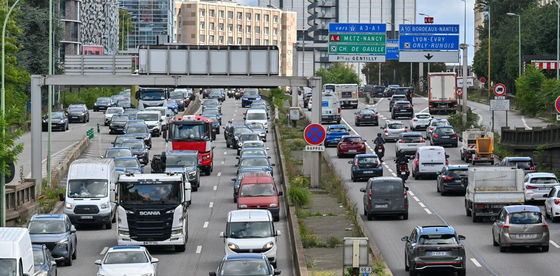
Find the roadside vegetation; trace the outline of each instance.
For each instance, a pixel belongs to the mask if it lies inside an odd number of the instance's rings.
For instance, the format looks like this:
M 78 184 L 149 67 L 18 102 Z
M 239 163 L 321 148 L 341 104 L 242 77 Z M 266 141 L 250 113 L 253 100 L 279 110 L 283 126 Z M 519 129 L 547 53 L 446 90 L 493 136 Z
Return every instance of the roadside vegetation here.
M 70 104 L 87 104 L 88 109 L 92 109 L 95 102 L 98 97 L 109 97 L 116 94 L 126 89 L 121 87 L 92 87 L 90 88 L 81 89 L 81 91 L 69 92 L 63 92 L 62 99 L 63 106 L 66 107 Z

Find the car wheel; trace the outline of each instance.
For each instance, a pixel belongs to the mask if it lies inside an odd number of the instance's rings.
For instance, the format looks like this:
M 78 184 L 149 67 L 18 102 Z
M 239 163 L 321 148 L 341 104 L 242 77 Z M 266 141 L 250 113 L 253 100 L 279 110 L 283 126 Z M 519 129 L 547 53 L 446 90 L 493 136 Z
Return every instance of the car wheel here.
M 276 222 L 280 221 L 280 215 L 278 215 L 274 217 L 274 221 Z
M 371 215 L 368 211 L 367 216 L 367 220 L 369 221 L 373 220 L 373 216 L 374 217 L 372 213 Z
M 69 130 L 69 124 L 67 122 L 65 130 Z
M 408 220 L 408 212 L 407 212 L 402 215 L 403 220 Z
M 366 206 L 363 206 L 363 212 L 364 216 L 368 217 L 367 216 L 367 211 Z
M 492 231 L 492 238 L 493 246 L 499 246 L 498 242 L 496 242 L 495 238 L 494 231 Z
M 67 266 L 72 266 L 72 259 L 70 255 L 66 260 L 65 258 L 64 265 Z
M 359 121 L 356 121 L 355 124 L 356 126 L 360 126 L 360 125 Z
M 414 178 L 415 180 L 419 180 L 420 178 L 420 177 L 417 172 L 415 175 L 414 173 Z
M 470 217 L 471 215 L 472 217 L 472 211 L 467 207 L 469 206 L 465 206 L 466 214 L 466 215 Z
M 404 263 L 405 269 L 405 271 L 409 271 L 410 269 L 408 263 L 408 257 L 405 253 L 405 263 L 404 261 L 405 265 Z
M 176 245 L 175 248 L 175 252 L 185 252 L 186 248 L 186 244 L 181 244 L 183 245 Z
M 544 207 L 545 211 L 545 218 L 551 219 L 549 218 L 551 218 L 548 212 L 548 208 L 547 210 L 546 205 L 545 203 L 545 209 Z
M 477 216 L 475 212 L 472 212 L 472 222 L 474 223 L 478 222 L 479 218 Z
M 205 175 L 207 175 L 207 176 L 211 174 L 211 168 L 206 168 L 208 169 L 205 169 L 204 173 L 205 171 Z
M 234 197 L 234 203 L 237 203 L 237 198 L 234 194 L 233 199 Z
M 77 245 L 74 249 L 74 251 L 71 257 L 72 261 L 73 260 L 77 259 Z
M 460 276 L 465 276 L 466 274 L 466 270 L 464 269 L 462 270 L 457 271 L 457 275 Z
M 499 243 L 499 248 L 500 252 L 506 252 L 507 250 L 507 248 L 506 247 L 502 245 L 501 240 L 500 238 Z
M 105 223 L 106 229 L 112 229 L 112 222 L 108 222 L 106 225 Z
M 559 220 L 558 217 L 556 217 L 552 216 L 551 218 L 553 219 L 551 219 L 553 223 L 559 222 L 557 221 Z
M 337 151 L 337 157 L 340 158 L 343 156 L 341 155 L 340 152 Z
M 439 187 L 439 183 L 436 184 L 437 192 L 440 193 L 441 192 L 440 185 Z
M 463 160 L 461 161 L 465 160 L 465 155 L 462 153 L 460 153 L 460 160 Z
M 192 191 L 194 192 L 198 191 L 198 187 L 199 186 L 195 185 L 191 187 Z
M 544 246 L 540 247 L 542 248 L 542 252 L 549 252 L 549 246 L 547 245 L 548 246 Z
M 410 270 L 409 273 L 410 276 L 417 276 L 417 271 Z

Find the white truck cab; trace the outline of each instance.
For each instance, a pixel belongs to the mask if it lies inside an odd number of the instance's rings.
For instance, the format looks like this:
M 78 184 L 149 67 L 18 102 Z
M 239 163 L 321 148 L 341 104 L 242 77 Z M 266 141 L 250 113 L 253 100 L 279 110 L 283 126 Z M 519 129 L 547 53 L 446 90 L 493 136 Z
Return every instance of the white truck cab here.
M 162 131 L 163 131 L 162 125 L 164 121 L 161 117 L 161 115 L 160 111 L 156 110 L 147 110 L 143 111 L 139 111 L 137 114 L 137 119 L 143 119 L 146 124 L 152 135 L 153 136 L 158 137 L 160 136 Z

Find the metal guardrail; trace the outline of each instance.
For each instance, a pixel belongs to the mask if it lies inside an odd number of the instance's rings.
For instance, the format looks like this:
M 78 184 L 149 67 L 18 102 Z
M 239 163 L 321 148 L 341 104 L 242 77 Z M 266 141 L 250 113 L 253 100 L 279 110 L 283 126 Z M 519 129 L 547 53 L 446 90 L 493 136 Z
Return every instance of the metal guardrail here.
M 506 127 L 502 127 L 501 132 L 501 143 L 515 149 L 527 149 L 536 148 L 537 146 L 546 144 L 550 147 L 560 147 L 560 127 L 558 126 L 549 125 L 548 127 L 544 128 L 538 127 L 534 127 L 531 129 L 520 128 L 512 129 Z
M 64 75 L 132 75 L 132 56 L 116 55 L 66 55 L 64 63 Z

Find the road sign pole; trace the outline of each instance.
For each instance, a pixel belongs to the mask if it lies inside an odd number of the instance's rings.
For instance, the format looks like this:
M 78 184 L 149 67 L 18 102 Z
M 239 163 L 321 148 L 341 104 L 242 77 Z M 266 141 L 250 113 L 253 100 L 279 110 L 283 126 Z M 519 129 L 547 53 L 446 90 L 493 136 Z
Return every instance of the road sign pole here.
M 314 103 L 311 114 L 311 123 L 321 124 L 322 104 L 322 78 L 314 76 L 310 80 L 310 87 L 313 89 L 312 94 L 312 98 Z M 311 157 L 312 167 L 310 177 L 310 187 L 315 188 L 321 188 L 321 152 L 312 152 Z
M 467 54 L 468 48 L 468 44 L 465 43 L 460 46 L 463 50 L 463 78 L 462 99 L 462 120 L 463 126 L 467 127 L 467 105 L 467 81 L 468 67 L 467 69 L 468 58 Z

